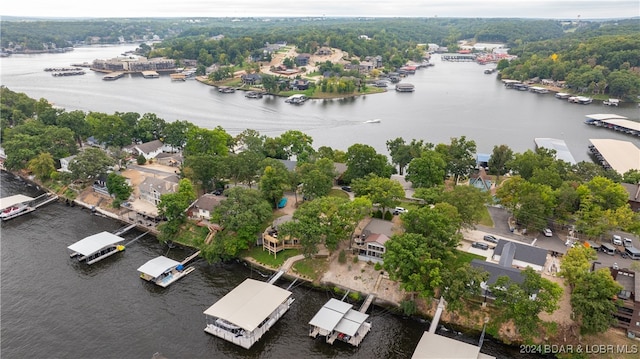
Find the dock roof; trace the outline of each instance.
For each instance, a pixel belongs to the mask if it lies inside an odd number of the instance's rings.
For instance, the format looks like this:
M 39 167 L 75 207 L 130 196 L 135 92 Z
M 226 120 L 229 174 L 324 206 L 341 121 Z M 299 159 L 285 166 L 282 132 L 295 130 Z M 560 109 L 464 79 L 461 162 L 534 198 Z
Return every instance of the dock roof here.
M 35 199 L 34 198 L 24 195 L 15 195 L 7 197 L 3 198 L 0 198 L 0 209 L 4 209 L 21 203 L 28 202 L 29 202 Z
M 412 356 L 412 359 L 475 359 L 496 358 L 491 356 L 480 353 L 480 347 L 436 334 L 425 331 L 418 344 Z
M 594 120 L 598 120 L 602 121 L 603 120 L 622 119 L 629 119 L 626 117 L 614 114 L 590 114 L 585 116 L 588 118 Z
M 540 147 L 548 149 L 552 149 L 556 151 L 556 157 L 558 160 L 562 160 L 570 164 L 576 164 L 576 162 L 564 140 L 552 138 L 535 138 L 534 141 L 537 147 Z
M 291 292 L 268 283 L 259 281 L 252 279 L 247 279 L 210 307 L 203 312 L 206 315 L 223 319 L 240 327 L 250 332 L 256 329 L 261 322 L 277 309 L 276 308 L 291 296 Z
M 625 128 L 637 131 L 640 131 L 640 122 L 637 122 L 625 119 L 607 119 L 605 120 L 601 120 L 601 122 L 609 124 L 616 126 Z
M 84 256 L 90 255 L 104 248 L 118 243 L 124 241 L 124 238 L 108 232 L 101 232 L 96 234 L 89 236 L 67 247 L 72 251 L 80 254 Z
M 632 142 L 612 139 L 590 139 L 591 144 L 593 145 L 611 167 L 620 174 L 623 174 L 631 169 L 640 169 L 640 149 L 635 145 Z
M 168 270 L 179 265 L 181 263 L 171 259 L 163 256 L 160 256 L 148 261 L 137 269 L 138 271 L 148 275 L 154 278 L 159 276 Z
M 362 313 L 351 308 L 340 321 L 334 329 L 339 332 L 347 335 L 352 336 L 356 334 L 358 330 L 369 316 L 368 314 Z
M 351 304 L 332 298 L 319 310 L 309 323 L 311 325 L 329 331 L 333 330 L 348 311 L 352 308 Z

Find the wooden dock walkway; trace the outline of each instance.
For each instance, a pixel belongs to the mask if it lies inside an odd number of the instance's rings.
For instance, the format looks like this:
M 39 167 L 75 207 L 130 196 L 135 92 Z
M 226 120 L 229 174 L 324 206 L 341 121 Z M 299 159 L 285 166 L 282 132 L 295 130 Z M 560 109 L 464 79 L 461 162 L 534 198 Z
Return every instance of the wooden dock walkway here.
M 201 251 L 197 251 L 197 252 L 191 255 L 184 259 L 181 263 L 183 266 L 185 265 L 192 260 L 200 255 Z
M 300 254 L 289 258 L 285 261 L 280 270 L 272 276 L 272 277 L 268 282 L 269 284 L 273 284 L 292 267 L 293 263 L 300 260 L 304 259 L 304 255 Z
M 376 295 L 372 293 L 368 295 L 366 299 L 362 305 L 358 311 L 365 314 L 369 307 L 372 303 L 376 296 Z

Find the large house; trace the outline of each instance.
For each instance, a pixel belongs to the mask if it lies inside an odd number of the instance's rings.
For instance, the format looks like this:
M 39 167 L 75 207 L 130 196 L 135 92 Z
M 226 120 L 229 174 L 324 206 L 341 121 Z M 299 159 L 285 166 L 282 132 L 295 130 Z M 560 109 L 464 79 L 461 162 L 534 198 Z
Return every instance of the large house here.
M 159 140 L 155 140 L 148 142 L 134 145 L 129 149 L 132 153 L 139 156 L 140 155 L 144 156 L 148 160 L 154 158 L 159 154 L 163 152 L 164 144 Z
M 640 336 L 640 293 L 640 277 L 633 271 L 626 269 L 620 269 L 610 268 L 612 276 L 616 281 L 623 286 L 622 290 L 617 296 L 618 301 L 621 303 L 615 316 L 617 320 L 617 326 L 625 329 L 632 333 L 637 337 Z
M 386 250 L 386 242 L 389 240 L 393 233 L 393 222 L 372 218 L 362 231 L 361 235 L 355 239 L 355 248 L 358 252 L 358 259 L 362 261 L 378 263 L 383 263 Z
M 309 65 L 309 60 L 310 62 L 311 55 L 307 53 L 301 53 L 303 54 L 299 54 L 295 59 L 295 62 L 297 66 L 305 66 Z
M 504 276 L 508 277 L 511 282 L 521 284 L 525 280 L 521 273 L 521 270 L 511 267 L 511 265 L 507 265 L 491 262 L 473 259 L 470 266 L 481 269 L 489 273 L 489 277 L 486 281 L 481 283 L 482 294 L 486 301 L 486 298 L 495 299 L 495 298 L 489 289 L 491 285 L 495 284 L 498 278 Z
M 547 257 L 547 250 L 540 248 L 515 242 L 500 239 L 496 245 L 492 256 L 492 260 L 506 264 L 506 263 L 517 268 L 523 268 L 530 267 L 539 272 L 542 271 L 545 265 Z
M 209 194 L 205 194 L 196 200 L 192 205 L 189 210 L 190 217 L 196 219 L 200 219 L 211 220 L 211 214 L 224 198 L 220 196 Z
M 293 215 L 285 215 L 274 220 L 271 226 L 266 229 L 262 235 L 262 241 L 263 249 L 276 257 L 278 252 L 287 249 L 298 249 L 302 247 L 298 238 L 293 238 L 281 236 L 278 236 L 278 226 L 293 219 Z
M 167 179 L 163 179 L 151 177 L 147 177 L 139 184 L 139 191 L 140 199 L 144 200 L 157 206 L 159 204 L 161 195 L 168 193 L 172 193 L 176 191 L 177 187 L 177 182 L 169 181 Z
M 628 193 L 629 195 L 628 202 L 632 210 L 636 212 L 640 212 L 640 184 L 634 184 L 622 183 L 622 185 Z

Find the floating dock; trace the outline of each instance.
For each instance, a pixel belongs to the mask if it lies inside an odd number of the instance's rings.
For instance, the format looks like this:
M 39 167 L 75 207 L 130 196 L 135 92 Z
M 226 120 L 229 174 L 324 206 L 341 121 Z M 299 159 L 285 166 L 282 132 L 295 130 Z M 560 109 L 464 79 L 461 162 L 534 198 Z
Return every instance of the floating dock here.
M 58 196 L 49 193 L 45 193 L 35 198 L 23 195 L 16 195 L 3 198 L 0 199 L 0 217 L 3 221 L 11 219 L 34 211 L 38 208 L 58 199 Z
M 593 126 L 601 127 L 636 136 L 640 136 L 640 122 L 631 121 L 626 117 L 613 114 L 591 114 L 586 116 L 585 123 Z
M 154 71 L 142 71 L 141 73 L 144 78 L 159 78 L 159 76 L 158 72 Z
M 278 287 L 271 284 L 251 279 L 247 279 L 210 307 L 204 311 L 207 324 L 203 331 L 226 340 L 247 349 L 258 341 L 289 309 L 294 300 L 290 291 Z
M 163 256 L 159 256 L 147 262 L 137 269 L 140 273 L 141 278 L 147 281 L 152 282 L 161 287 L 165 288 L 174 282 L 195 270 L 194 267 L 184 268 L 184 265 L 179 262 Z
M 89 265 L 99 261 L 124 250 L 125 246 L 121 244 L 125 239 L 109 232 L 101 232 L 87 237 L 69 246 L 68 249 L 70 252 L 70 257 L 79 259 L 77 261 L 84 261 Z
M 633 142 L 609 139 L 589 139 L 590 142 L 589 149 L 605 169 L 613 169 L 621 175 L 632 169 L 640 170 L 640 150 Z
M 124 76 L 126 74 L 123 72 L 113 72 L 108 74 L 103 77 L 103 80 L 107 81 L 111 81 L 116 80 Z
M 574 165 L 577 163 L 574 158 L 564 140 L 552 138 L 535 138 L 534 141 L 537 148 L 544 148 L 553 150 L 556 152 L 555 156 L 557 160 L 562 160 L 570 164 Z
M 353 305 L 336 299 L 332 298 L 319 310 L 309 323 L 311 327 L 309 335 L 315 339 L 318 335 L 325 336 L 326 343 L 333 344 L 336 340 L 340 340 L 357 347 L 362 341 L 371 328 L 371 323 L 365 321 L 369 316 L 363 312 L 352 309 Z

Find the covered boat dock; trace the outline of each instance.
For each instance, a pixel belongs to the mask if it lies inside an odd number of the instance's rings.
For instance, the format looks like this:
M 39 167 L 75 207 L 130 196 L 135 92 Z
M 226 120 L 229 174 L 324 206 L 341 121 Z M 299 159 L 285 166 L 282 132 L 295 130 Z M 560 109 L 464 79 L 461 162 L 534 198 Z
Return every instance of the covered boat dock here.
M 625 117 L 613 114 L 592 114 L 586 116 L 585 123 L 596 126 L 610 129 L 632 135 L 640 136 L 640 122 L 632 121 Z
M 77 257 L 79 261 L 86 261 L 87 264 L 92 264 L 112 255 L 125 249 L 125 246 L 121 244 L 125 239 L 109 232 L 101 232 L 87 237 L 67 247 L 69 248 L 71 258 Z
M 35 199 L 31 197 L 19 194 L 3 198 L 0 198 L 0 218 L 3 220 L 8 220 L 35 210 L 35 207 L 30 205 Z
M 247 279 L 210 307 L 204 311 L 207 324 L 204 330 L 208 333 L 219 337 L 247 349 L 255 343 L 287 312 L 294 300 L 291 292 L 271 284 L 251 279 Z
M 542 148 L 551 149 L 556 152 L 556 159 L 561 160 L 573 165 L 577 163 L 576 162 L 567 145 L 564 140 L 552 138 L 535 138 L 534 141 L 537 148 Z
M 183 264 L 179 262 L 163 256 L 160 256 L 148 261 L 137 269 L 141 273 L 140 277 L 145 280 L 152 282 L 162 287 L 166 287 L 194 270 L 194 268 L 190 267 L 185 269 Z
M 352 309 L 352 305 L 348 303 L 332 298 L 319 310 L 309 323 L 311 327 L 310 336 L 315 338 L 319 335 L 326 337 L 326 342 L 332 344 L 337 339 L 355 346 L 359 345 L 371 328 L 371 324 L 365 321 L 369 315 Z
M 632 169 L 640 170 L 640 150 L 633 142 L 610 139 L 590 139 L 589 149 L 604 168 L 608 169 L 612 169 L 622 175 Z

